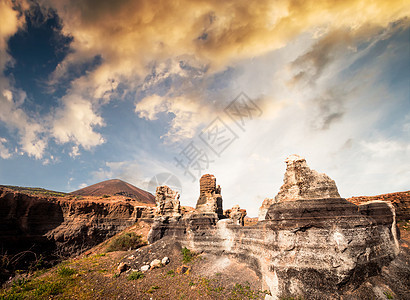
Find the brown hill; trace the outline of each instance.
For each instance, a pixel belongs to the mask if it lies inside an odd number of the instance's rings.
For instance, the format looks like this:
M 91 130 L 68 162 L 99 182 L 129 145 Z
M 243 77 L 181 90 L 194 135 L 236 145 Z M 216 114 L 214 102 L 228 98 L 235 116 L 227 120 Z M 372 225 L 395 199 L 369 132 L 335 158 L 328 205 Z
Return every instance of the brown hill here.
M 155 198 L 152 194 L 148 192 L 138 188 L 128 183 L 118 179 L 111 179 L 113 180 L 108 180 L 71 192 L 71 194 L 83 196 L 102 196 L 106 195 L 117 196 L 123 196 L 131 198 L 143 203 L 151 204 L 155 204 Z

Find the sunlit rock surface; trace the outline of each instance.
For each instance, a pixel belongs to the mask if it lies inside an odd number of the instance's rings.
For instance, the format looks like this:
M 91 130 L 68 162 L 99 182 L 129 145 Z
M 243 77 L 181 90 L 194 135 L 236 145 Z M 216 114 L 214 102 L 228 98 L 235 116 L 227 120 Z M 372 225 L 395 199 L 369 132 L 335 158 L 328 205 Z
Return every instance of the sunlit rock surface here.
M 276 201 L 281 201 L 302 200 L 322 198 L 340 198 L 336 185 L 334 180 L 330 179 L 326 174 L 317 172 L 309 168 L 304 157 L 294 154 L 288 157 L 285 161 L 287 166 L 284 178 L 284 183 L 281 187 L 279 192 L 275 198 Z
M 395 258 L 399 250 L 393 206 L 381 201 L 357 206 L 339 197 L 334 181 L 324 174 L 320 174 L 308 168 L 305 160 L 298 156 L 292 156 L 286 161 L 287 167 L 284 183 L 278 195 L 266 211 L 265 219 L 252 226 L 242 226 L 235 224 L 232 219 L 218 219 L 205 215 L 195 214 L 164 222 L 158 219 L 151 228 L 149 239 L 151 243 L 165 236 L 171 236 L 178 239 L 182 245 L 199 252 L 203 251 L 218 254 L 233 255 L 242 259 L 260 275 L 263 283 L 262 288 L 270 290 L 272 299 L 291 297 L 309 299 L 337 299 L 347 288 L 358 286 L 366 277 L 378 274 L 383 266 Z
M 156 194 L 155 199 L 156 203 L 155 216 L 170 216 L 172 217 L 181 216 L 181 210 L 179 198 L 180 196 L 178 192 L 173 190 L 167 186 L 159 186 L 156 190 Z

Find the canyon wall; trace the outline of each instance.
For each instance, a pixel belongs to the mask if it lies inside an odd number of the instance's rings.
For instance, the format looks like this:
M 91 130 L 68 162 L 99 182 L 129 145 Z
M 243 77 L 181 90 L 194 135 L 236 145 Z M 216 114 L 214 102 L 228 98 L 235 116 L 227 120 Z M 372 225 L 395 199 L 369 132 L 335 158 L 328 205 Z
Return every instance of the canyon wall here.
M 78 200 L 75 196 L 61 198 L 30 195 L 10 190 L 6 188 L 0 188 L 0 248 L 9 253 L 15 253 L 30 249 L 39 253 L 53 253 L 63 256 L 77 254 L 98 244 L 135 223 L 139 219 L 150 220 L 153 216 L 153 207 L 142 205 L 134 201 L 111 201 L 106 199 Z
M 181 217 L 161 216 L 156 218 L 149 234 L 149 242 L 154 242 L 165 236 L 173 236 L 188 248 L 198 252 L 233 255 L 246 261 L 261 277 L 263 284 L 262 289 L 270 289 L 272 299 L 287 297 L 302 297 L 306 299 L 336 299 L 349 287 L 358 286 L 366 277 L 378 274 L 383 266 L 389 263 L 398 254 L 399 248 L 395 220 L 394 207 L 385 202 L 378 201 L 358 206 L 339 197 L 336 186 L 331 179 L 308 168 L 305 160 L 298 156 L 292 156 L 286 162 L 288 167 L 285 175 L 284 184 L 281 188 L 277 198 L 266 211 L 265 219 L 252 226 L 242 226 L 235 224 L 232 219 L 221 219 L 216 214 L 212 215 L 200 212 Z

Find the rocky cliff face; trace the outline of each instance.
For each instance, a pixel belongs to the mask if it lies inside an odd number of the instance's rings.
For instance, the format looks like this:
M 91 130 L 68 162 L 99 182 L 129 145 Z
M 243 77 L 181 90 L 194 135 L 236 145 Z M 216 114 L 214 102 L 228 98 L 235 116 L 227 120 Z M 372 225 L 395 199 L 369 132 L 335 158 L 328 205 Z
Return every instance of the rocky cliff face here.
M 0 247 L 9 253 L 31 249 L 38 252 L 44 252 L 58 254 L 64 256 L 75 254 L 94 246 L 135 223 L 139 219 L 143 218 L 148 219 L 153 217 L 152 208 L 131 200 L 126 201 L 125 196 L 114 199 L 102 199 L 95 197 L 91 197 L 84 200 L 77 200 L 75 196 L 61 197 L 49 197 L 30 195 L 10 190 L 6 188 L 0 188 Z
M 291 297 L 309 299 L 338 299 L 348 287 L 357 286 L 366 278 L 379 273 L 382 267 L 394 259 L 399 250 L 393 206 L 383 202 L 378 202 L 357 206 L 339 197 L 336 186 L 331 179 L 308 168 L 305 160 L 295 156 L 286 161 L 287 165 L 284 183 L 275 201 L 267 210 L 266 219 L 253 226 L 238 226 L 230 219 L 219 220 L 205 215 L 196 214 L 164 222 L 158 219 L 151 228 L 149 241 L 153 242 L 164 236 L 170 236 L 177 239 L 185 246 L 195 251 L 203 251 L 218 254 L 230 254 L 243 259 L 259 274 L 263 282 L 263 289 L 269 289 L 273 299 Z

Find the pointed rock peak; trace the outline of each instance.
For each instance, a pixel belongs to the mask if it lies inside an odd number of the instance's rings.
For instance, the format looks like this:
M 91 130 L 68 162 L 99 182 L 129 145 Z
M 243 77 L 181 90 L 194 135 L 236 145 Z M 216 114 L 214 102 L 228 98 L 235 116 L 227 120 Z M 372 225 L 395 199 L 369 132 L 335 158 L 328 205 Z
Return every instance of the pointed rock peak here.
M 320 199 L 323 198 L 340 198 L 336 185 L 334 180 L 330 179 L 326 174 L 316 172 L 315 170 L 311 170 L 307 164 L 304 157 L 294 154 L 291 155 L 285 160 L 287 167 L 284 178 L 284 184 L 282 185 L 278 194 L 275 198 L 275 202 L 279 201 L 296 200 Z

